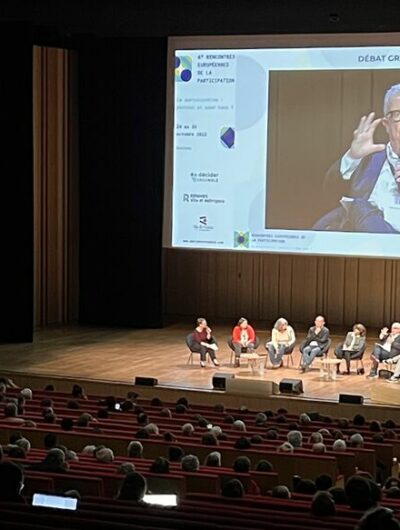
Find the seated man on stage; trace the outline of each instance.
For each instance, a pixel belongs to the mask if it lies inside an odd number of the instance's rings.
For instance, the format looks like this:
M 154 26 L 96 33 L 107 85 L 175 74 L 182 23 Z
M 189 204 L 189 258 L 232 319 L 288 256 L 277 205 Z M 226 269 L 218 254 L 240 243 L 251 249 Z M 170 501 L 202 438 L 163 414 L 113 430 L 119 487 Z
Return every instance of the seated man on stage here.
M 379 337 L 380 343 L 376 343 L 374 349 L 372 356 L 371 354 L 372 365 L 370 374 L 367 376 L 371 378 L 379 376 L 377 372 L 379 363 L 388 359 L 392 359 L 400 354 L 400 322 L 394 322 L 391 327 L 390 334 L 387 327 L 382 328 Z
M 270 360 L 274 367 L 278 367 L 282 366 L 283 356 L 292 352 L 293 350 L 296 338 L 295 333 L 292 327 L 285 318 L 279 318 L 274 324 L 271 335 L 271 340 L 266 344 L 266 348 L 269 354 Z
M 235 366 L 239 367 L 240 364 L 239 359 L 242 352 L 252 353 L 256 347 L 257 347 L 258 343 L 254 329 L 248 322 L 247 318 L 241 317 L 234 328 L 232 334 L 232 339 L 228 343 L 231 349 L 233 349 L 235 353 Z
M 400 233 L 400 84 L 395 84 L 385 93 L 382 118 L 376 118 L 374 111 L 362 117 L 353 134 L 353 139 L 349 149 L 340 160 L 333 165 L 326 176 L 324 185 L 327 190 L 342 190 L 343 194 L 338 207 L 328 213 L 316 222 L 312 229 L 395 234 Z M 385 129 L 389 141 L 385 144 L 375 143 L 374 138 L 375 131 L 381 123 Z
M 205 367 L 206 359 L 207 353 L 215 366 L 220 366 L 215 354 L 218 350 L 218 346 L 216 340 L 212 335 L 212 331 L 205 318 L 199 317 L 196 322 L 197 325 L 193 333 L 192 342 L 190 345 L 190 351 L 200 353 L 200 363 L 201 367 Z
M 366 343 L 366 327 L 362 324 L 358 323 L 353 326 L 352 331 L 347 333 L 344 343 L 339 344 L 335 349 L 335 354 L 338 359 L 345 359 L 346 363 L 346 372 L 342 373 L 349 375 L 350 373 L 350 360 L 360 359 L 365 351 Z M 339 374 L 339 363 L 337 366 L 337 371 Z
M 309 328 L 307 336 L 300 347 L 300 351 L 302 354 L 301 368 L 303 372 L 308 371 L 315 357 L 322 357 L 328 350 L 331 342 L 329 329 L 325 325 L 325 320 L 323 316 L 320 315 L 316 317 L 314 323 L 315 325 Z

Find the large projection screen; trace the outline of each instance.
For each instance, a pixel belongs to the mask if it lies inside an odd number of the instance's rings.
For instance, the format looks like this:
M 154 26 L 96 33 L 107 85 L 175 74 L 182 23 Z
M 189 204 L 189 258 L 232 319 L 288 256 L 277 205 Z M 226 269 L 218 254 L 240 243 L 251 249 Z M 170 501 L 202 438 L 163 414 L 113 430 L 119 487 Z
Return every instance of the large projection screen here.
M 178 37 L 169 39 L 164 227 L 164 246 L 183 248 L 395 258 L 400 254 L 400 34 L 370 35 L 259 36 L 227 37 Z

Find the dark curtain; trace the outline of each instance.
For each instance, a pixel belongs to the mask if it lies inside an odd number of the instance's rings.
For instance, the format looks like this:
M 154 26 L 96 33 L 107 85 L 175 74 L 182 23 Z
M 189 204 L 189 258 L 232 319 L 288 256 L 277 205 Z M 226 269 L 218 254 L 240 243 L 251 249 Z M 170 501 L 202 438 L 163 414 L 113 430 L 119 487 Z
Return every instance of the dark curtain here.
M 80 323 L 140 327 L 157 327 L 162 325 L 161 269 L 165 102 L 166 39 L 103 39 L 81 45 L 79 56 L 80 156 Z
M 31 341 L 33 332 L 33 179 L 32 156 L 33 145 L 32 134 L 32 43 L 30 27 L 22 23 L 0 22 L 0 121 L 1 151 L 0 162 L 1 190 L 0 221 L 1 229 L 0 288 L 0 341 L 15 342 Z

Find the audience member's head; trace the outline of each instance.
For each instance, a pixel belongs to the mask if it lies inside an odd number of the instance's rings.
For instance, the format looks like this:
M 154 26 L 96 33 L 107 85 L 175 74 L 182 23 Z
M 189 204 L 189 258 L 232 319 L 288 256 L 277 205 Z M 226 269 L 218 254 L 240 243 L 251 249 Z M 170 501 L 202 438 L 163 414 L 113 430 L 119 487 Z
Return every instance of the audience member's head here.
M 204 445 L 215 446 L 219 445 L 218 439 L 217 438 L 213 433 L 209 432 L 208 432 L 204 434 L 201 439 L 201 443 Z
M 379 506 L 372 510 L 368 510 L 363 516 L 355 528 L 355 530 L 400 530 L 400 525 L 399 521 L 395 517 L 393 511 L 385 507 Z
M 273 472 L 274 469 L 272 463 L 267 460 L 263 459 L 261 459 L 256 463 L 255 470 L 258 472 Z
M 397 439 L 397 435 L 395 431 L 396 430 L 390 429 L 384 429 L 383 431 L 383 435 L 384 439 Z
M 31 448 L 31 444 L 29 440 L 23 437 L 16 440 L 15 444 L 21 448 L 27 453 L 29 452 Z
M 395 429 L 396 427 L 396 423 L 391 419 L 387 419 L 383 424 L 384 427 L 390 429 Z
M 349 443 L 350 447 L 357 448 L 362 448 L 364 444 L 364 440 L 362 435 L 359 433 L 354 433 L 350 438 Z
M 29 388 L 23 388 L 20 393 L 22 397 L 26 399 L 27 400 L 32 400 L 33 396 L 32 390 Z
M 263 440 L 262 436 L 258 435 L 252 435 L 250 439 L 251 444 L 262 444 L 264 440 Z
M 244 496 L 245 492 L 244 487 L 241 481 L 237 479 L 234 479 L 227 481 L 224 485 L 222 489 L 222 496 L 230 498 L 240 498 Z
M 146 429 L 142 428 L 144 429 L 139 429 L 135 434 L 135 438 L 140 439 L 148 439 L 150 438 L 150 434 L 148 433 Z
M 256 416 L 255 420 L 255 424 L 258 426 L 263 426 L 267 421 L 267 417 L 263 412 L 259 412 Z
M 151 436 L 158 436 L 159 434 L 159 430 L 158 426 L 154 423 L 148 423 L 144 428 L 145 431 Z
M 387 478 L 384 484 L 384 489 L 387 490 L 392 487 L 400 487 L 400 479 L 396 477 L 392 476 L 388 478 Z
M 290 499 L 291 497 L 291 493 L 288 487 L 284 485 L 278 485 L 274 487 L 273 487 L 271 491 L 271 496 L 277 498 L 286 499 Z
M 221 467 L 221 459 L 222 461 L 221 453 L 217 451 L 213 451 L 206 456 L 204 463 L 205 466 L 214 467 Z
M 302 446 L 302 433 L 297 430 L 293 430 L 288 432 L 287 437 L 288 442 L 294 447 L 297 448 Z
M 223 422 L 227 424 L 233 424 L 235 422 L 235 418 L 231 415 L 227 415 L 223 418 Z
M 143 426 L 147 425 L 149 423 L 149 419 L 147 415 L 148 414 L 143 413 L 139 413 L 137 417 L 137 421 L 138 425 Z
M 54 392 L 55 390 L 55 386 L 52 384 L 48 384 L 44 387 L 44 391 L 49 392 Z
M 233 430 L 241 431 L 242 432 L 246 432 L 246 427 L 245 423 L 241 420 L 235 420 L 233 424 L 232 425 Z
M 135 465 L 131 462 L 124 462 L 120 464 L 117 469 L 117 473 L 123 475 L 127 475 L 130 473 L 135 472 Z
M 308 441 L 308 443 L 312 444 L 315 443 L 323 443 L 323 437 L 321 433 L 319 432 L 314 432 L 310 434 Z
M 184 471 L 191 472 L 198 471 L 200 466 L 200 463 L 198 457 L 194 455 L 189 454 L 189 455 L 184 456 L 181 461 L 181 469 Z
M 147 483 L 145 477 L 141 474 L 137 472 L 134 472 L 129 474 L 125 477 L 119 492 L 118 497 L 119 500 L 126 500 L 136 502 L 142 501 L 147 489 Z
M 77 421 L 77 426 L 80 427 L 87 427 L 92 420 L 93 422 L 93 418 L 91 414 L 87 413 L 82 413 L 84 414 L 81 414 Z
M 353 425 L 357 426 L 361 426 L 365 425 L 366 421 L 364 416 L 361 414 L 356 414 L 353 419 Z
M 325 491 L 318 491 L 314 496 L 312 502 L 311 509 L 311 513 L 316 516 L 321 517 L 328 516 L 332 516 L 336 514 L 335 502 L 332 496 L 329 492 Z
M 324 491 L 329 490 L 332 486 L 333 484 L 331 476 L 323 473 L 318 476 L 315 480 L 315 484 L 318 491 Z
M 314 443 L 312 446 L 312 451 L 317 454 L 324 454 L 326 451 L 326 447 L 324 443 Z
M 185 414 L 187 412 L 187 408 L 184 404 L 180 403 L 175 406 L 175 412 L 178 414 Z
M 346 505 L 348 504 L 348 500 L 344 488 L 336 486 L 329 488 L 329 492 L 332 496 L 334 500 L 336 505 L 340 504 L 342 505 Z
M 310 479 L 305 479 L 301 478 L 298 482 L 295 488 L 295 492 L 297 493 L 304 494 L 313 495 L 315 494 L 317 490 L 315 482 Z
M 100 462 L 105 463 L 111 463 L 114 459 L 114 455 L 113 451 L 109 448 L 105 447 L 102 447 L 94 452 L 94 455 L 96 459 Z
M 215 425 L 210 429 L 209 433 L 210 432 L 216 436 L 219 439 L 222 434 L 223 436 L 223 433 L 221 427 L 217 425 Z
M 380 422 L 377 420 L 372 420 L 369 425 L 369 430 L 372 432 L 380 432 L 382 431 L 382 427 Z
M 374 433 L 372 437 L 372 442 L 377 443 L 384 443 L 385 441 L 385 439 L 382 433 Z
M 156 397 L 155 397 L 151 399 L 150 405 L 153 407 L 162 407 L 163 405 L 163 404 L 160 398 Z
M 172 433 L 168 431 L 167 431 L 163 433 L 163 439 L 168 442 L 172 442 L 176 441 L 177 437 Z
M 182 427 L 181 429 L 184 436 L 192 436 L 195 430 L 192 424 L 190 423 L 185 423 Z
M 141 442 L 135 440 L 130 442 L 127 449 L 127 453 L 128 457 L 133 458 L 142 458 L 143 456 L 143 446 Z
M 8 418 L 13 418 L 17 417 L 18 412 L 18 408 L 16 404 L 14 403 L 7 403 L 4 408 L 4 416 Z
M 268 440 L 276 440 L 279 438 L 279 434 L 277 430 L 275 429 L 268 429 L 265 435 L 265 438 Z
M 44 446 L 46 449 L 50 449 L 58 445 L 58 437 L 56 434 L 52 433 L 48 433 L 44 436 L 43 440 Z
M 391 486 L 386 492 L 386 497 L 389 498 L 396 498 L 396 499 L 400 498 L 400 488 L 397 486 Z
M 242 437 L 244 436 L 240 437 L 235 441 L 234 446 L 235 449 L 244 450 L 249 449 L 251 448 L 251 444 L 250 440 L 246 437 Z
M 168 449 L 168 458 L 170 462 L 181 462 L 181 461 L 184 456 L 184 452 L 182 448 L 178 446 L 169 446 Z
M 359 475 L 352 475 L 347 481 L 345 487 L 345 492 L 349 502 L 350 508 L 357 510 L 366 510 L 372 507 L 374 503 L 372 496 L 371 485 L 371 481 L 363 476 Z
M 6 449 L 7 449 L 7 454 L 9 458 L 14 458 L 21 459 L 26 458 L 26 450 L 18 445 L 12 444 L 14 445 L 8 445 Z
M 187 408 L 189 408 L 189 403 L 186 397 L 181 397 L 176 401 L 176 405 L 182 404 L 183 405 Z
M 159 474 L 169 473 L 170 465 L 169 461 L 166 458 L 162 457 L 157 457 L 153 462 L 150 467 L 150 471 L 153 473 L 161 473 Z
M 339 418 L 337 422 L 337 425 L 339 429 L 346 430 L 349 428 L 349 420 L 346 418 Z
M 279 446 L 277 447 L 277 451 L 280 452 L 289 452 L 293 453 L 294 449 L 294 448 L 290 442 L 284 442 Z
M 60 426 L 62 430 L 69 431 L 73 430 L 74 424 L 74 422 L 72 418 L 63 418 L 60 423 Z
M 299 421 L 300 425 L 307 425 L 311 423 L 311 419 L 308 414 L 304 413 L 301 413 L 299 416 Z
M 251 460 L 246 456 L 240 456 L 235 459 L 235 460 L 233 464 L 233 469 L 235 472 L 242 473 L 249 473 L 249 472 L 251 468 Z
M 333 444 L 332 447 L 332 451 L 339 452 L 345 452 L 347 448 L 346 442 L 344 440 L 340 439 L 336 439 Z
M 71 393 L 73 398 L 78 399 L 87 399 L 84 389 L 80 385 L 76 384 L 74 384 L 72 388 L 72 392 Z
M 160 412 L 160 416 L 170 418 L 170 419 L 172 418 L 172 414 L 170 409 L 168 408 L 162 408 Z

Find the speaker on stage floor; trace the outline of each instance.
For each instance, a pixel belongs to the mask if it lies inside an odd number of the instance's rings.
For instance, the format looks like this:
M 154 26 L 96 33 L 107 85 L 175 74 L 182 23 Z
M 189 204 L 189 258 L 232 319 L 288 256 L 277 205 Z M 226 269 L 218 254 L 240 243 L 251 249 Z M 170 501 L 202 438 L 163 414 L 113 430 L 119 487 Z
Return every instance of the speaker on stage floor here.
M 361 405 L 363 404 L 363 396 L 359 395 L 343 394 L 339 394 L 339 403 L 362 404 Z
M 297 395 L 303 393 L 303 385 L 302 380 L 298 379 L 293 379 L 285 378 L 280 381 L 279 385 L 279 389 L 280 393 L 287 394 L 295 394 Z
M 235 374 L 231 373 L 218 373 L 213 376 L 212 380 L 213 388 L 219 390 L 226 390 L 226 380 L 229 379 L 233 379 L 235 378 Z
M 134 383 L 135 385 L 148 386 L 154 387 L 154 386 L 158 385 L 158 381 L 156 378 L 146 377 L 135 377 L 135 381 Z

